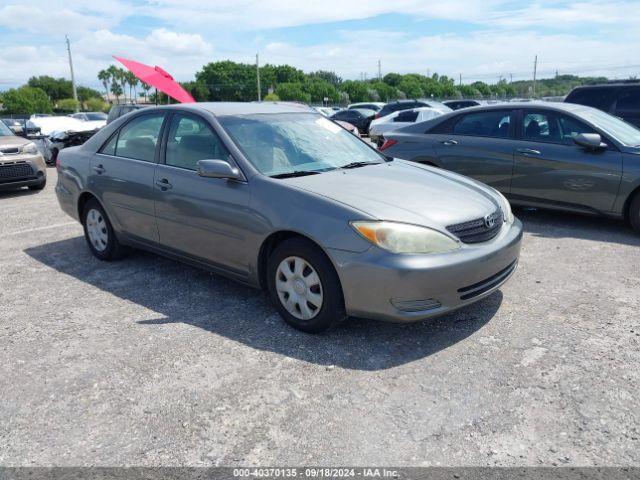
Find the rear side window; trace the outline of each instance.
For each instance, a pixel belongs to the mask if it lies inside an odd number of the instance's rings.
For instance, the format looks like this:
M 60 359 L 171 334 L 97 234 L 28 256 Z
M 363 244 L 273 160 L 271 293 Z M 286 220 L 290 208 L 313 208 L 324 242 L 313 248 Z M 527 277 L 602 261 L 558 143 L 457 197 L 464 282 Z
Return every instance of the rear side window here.
M 622 89 L 616 103 L 615 112 L 627 112 L 631 111 L 640 112 L 640 88 L 635 89 Z
M 415 122 L 419 114 L 419 112 L 418 111 L 414 111 L 408 110 L 410 111 L 404 111 L 398 114 L 393 120 L 393 122 L 411 122 L 411 123 Z
M 509 138 L 510 124 L 510 111 L 497 110 L 493 111 L 480 112 L 463 115 L 459 121 L 454 125 L 452 133 L 459 135 L 478 136 L 500 138 Z
M 593 107 L 607 112 L 611 111 L 616 89 L 610 88 L 579 88 L 570 93 L 565 100 L 565 102 L 579 104 Z
M 154 162 L 155 158 L 155 153 L 164 117 L 163 113 L 152 114 L 140 116 L 132 120 L 122 127 L 117 134 L 112 137 L 103 148 L 100 153 L 150 162 Z

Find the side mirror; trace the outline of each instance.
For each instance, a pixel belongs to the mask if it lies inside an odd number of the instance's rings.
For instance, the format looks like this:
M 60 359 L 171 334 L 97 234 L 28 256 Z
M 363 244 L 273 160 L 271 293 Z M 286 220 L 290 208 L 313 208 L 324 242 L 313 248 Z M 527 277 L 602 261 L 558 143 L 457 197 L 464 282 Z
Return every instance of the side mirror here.
M 603 143 L 600 135 L 596 133 L 582 133 L 574 137 L 574 141 L 577 145 L 590 150 L 597 150 L 607 148 L 607 144 Z
M 197 162 L 197 172 L 199 176 L 210 178 L 220 178 L 232 180 L 245 180 L 238 168 L 232 167 L 230 163 L 224 160 L 205 159 L 207 160 L 201 160 Z

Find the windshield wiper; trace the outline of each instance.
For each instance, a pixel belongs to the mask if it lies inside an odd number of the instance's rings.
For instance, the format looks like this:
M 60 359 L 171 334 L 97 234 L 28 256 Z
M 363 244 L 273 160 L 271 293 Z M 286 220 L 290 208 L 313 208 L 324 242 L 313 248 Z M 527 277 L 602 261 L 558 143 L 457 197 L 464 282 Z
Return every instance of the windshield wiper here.
M 368 165 L 379 164 L 379 162 L 360 161 L 358 162 L 353 162 L 340 167 L 338 168 L 345 169 L 349 169 L 362 167 Z
M 318 174 L 321 172 L 313 171 L 293 171 L 291 172 L 287 172 L 278 174 L 270 175 L 270 178 L 275 178 L 279 179 L 297 177 Z

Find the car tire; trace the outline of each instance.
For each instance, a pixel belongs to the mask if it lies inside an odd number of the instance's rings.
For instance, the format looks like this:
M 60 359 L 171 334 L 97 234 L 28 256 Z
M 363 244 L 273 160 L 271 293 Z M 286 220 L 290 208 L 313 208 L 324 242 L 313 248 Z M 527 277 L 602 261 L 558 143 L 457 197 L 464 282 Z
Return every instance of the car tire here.
M 267 287 L 270 298 L 275 308 L 287 324 L 306 333 L 321 333 L 331 329 L 346 318 L 342 288 L 337 274 L 331 262 L 321 249 L 311 242 L 301 238 L 293 238 L 284 241 L 275 248 L 267 261 Z
M 29 190 L 36 191 L 42 190 L 45 188 L 46 184 L 46 179 L 41 182 L 41 183 L 28 186 Z
M 110 221 L 106 213 L 98 201 L 94 199 L 91 199 L 85 204 L 82 217 L 82 223 L 86 241 L 93 255 L 99 259 L 105 261 L 109 261 L 116 260 L 125 256 L 128 252 L 128 248 L 120 244 L 116 236 Z
M 51 152 L 49 160 L 45 162 L 47 165 L 51 165 L 55 166 L 57 161 L 57 158 L 59 153 L 58 149 L 53 149 Z
M 629 206 L 628 215 L 629 221 L 632 227 L 636 232 L 640 232 L 640 191 L 633 197 Z

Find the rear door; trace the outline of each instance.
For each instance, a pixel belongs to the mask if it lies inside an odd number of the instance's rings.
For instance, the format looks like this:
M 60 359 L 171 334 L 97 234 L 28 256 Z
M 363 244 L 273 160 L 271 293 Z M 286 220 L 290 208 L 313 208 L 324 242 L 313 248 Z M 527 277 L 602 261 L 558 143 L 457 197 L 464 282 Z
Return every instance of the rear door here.
M 117 228 L 127 235 L 144 242 L 157 243 L 158 239 L 154 208 L 154 174 L 159 153 L 159 142 L 165 117 L 165 112 L 157 112 L 137 116 L 129 121 L 115 133 L 92 159 L 92 167 L 89 178 L 89 186 L 97 194 Z
M 511 193 L 514 199 L 543 203 L 571 208 L 583 208 L 604 211 L 612 210 L 620 182 L 622 169 L 622 155 L 611 143 L 609 148 L 592 152 L 576 145 L 572 138 L 581 133 L 597 133 L 593 128 L 575 117 L 551 110 L 539 109 L 523 109 L 518 118 L 518 139 L 515 146 L 515 162 Z
M 226 147 L 207 121 L 198 115 L 180 112 L 172 114 L 166 130 L 162 157 L 155 174 L 156 202 L 155 207 L 161 246 L 224 268 L 232 273 L 245 275 L 248 270 L 248 255 L 246 247 L 246 233 L 254 221 L 249 212 L 250 191 L 248 183 L 221 179 L 200 177 L 197 173 L 198 160 L 216 159 L 234 162 Z
M 506 194 L 510 192 L 511 179 L 513 170 L 513 110 L 507 109 L 491 109 L 461 115 L 447 125 L 448 131 L 438 134 L 434 141 L 438 165 L 446 169 L 471 177 L 487 184 Z

